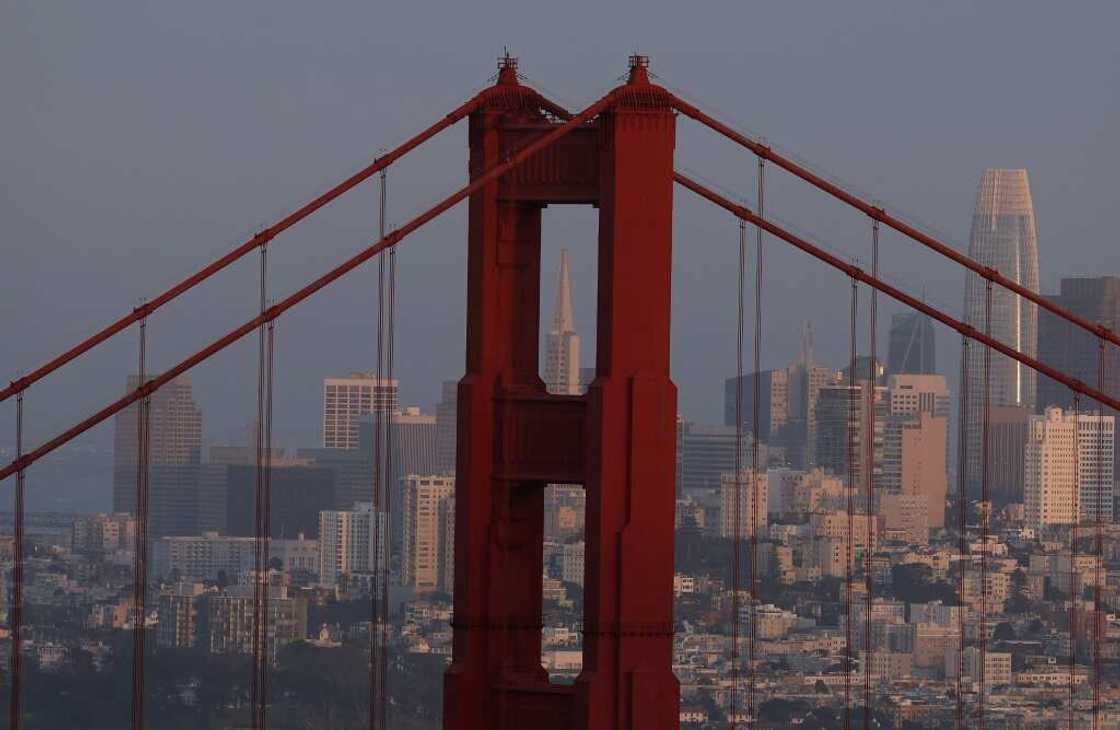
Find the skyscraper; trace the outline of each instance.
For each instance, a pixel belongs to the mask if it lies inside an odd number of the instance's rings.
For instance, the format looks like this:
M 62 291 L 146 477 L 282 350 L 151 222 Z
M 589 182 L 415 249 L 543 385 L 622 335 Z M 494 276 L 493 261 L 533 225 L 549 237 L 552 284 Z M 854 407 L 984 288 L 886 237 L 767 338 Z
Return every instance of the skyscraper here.
M 1027 170 L 989 169 L 984 171 L 978 188 L 970 236 L 969 255 L 982 265 L 989 266 L 1033 292 L 1039 291 L 1038 244 Z M 998 286 L 991 287 L 990 336 L 1030 357 L 1036 357 L 1038 336 L 1038 310 L 1032 303 Z M 958 468 L 964 468 L 968 485 L 980 484 L 984 387 L 984 348 L 974 343 L 965 353 L 964 368 L 969 379 L 969 398 L 961 403 L 965 431 L 965 458 Z M 991 352 L 989 391 L 991 407 L 1010 406 L 1034 407 L 1036 394 L 1036 373 L 1024 365 L 999 353 Z M 981 332 L 986 330 L 988 290 L 985 279 L 970 271 L 966 276 L 964 314 L 966 322 Z
M 1097 337 L 1041 309 L 1039 316 L 1039 360 L 1087 383 L 1096 385 L 1098 381 L 1099 342 Z M 1046 297 L 1060 306 L 1115 332 L 1120 331 L 1120 276 L 1065 278 L 1061 280 L 1059 293 Z M 1039 378 L 1037 404 L 1040 409 L 1053 404 L 1067 409 L 1072 406 L 1072 394 L 1067 387 L 1047 378 Z M 1116 394 L 1120 392 L 1120 348 L 1110 346 L 1105 348 L 1103 392 Z M 1114 456 L 1113 472 L 1120 475 L 1120 441 L 1115 441 L 1112 447 Z M 1083 412 L 1095 412 L 1099 405 L 1084 398 L 1080 406 Z M 1117 417 L 1120 413 L 1106 408 L 1102 414 Z M 1120 521 L 1120 511 L 1115 517 Z
M 356 503 L 352 510 L 326 510 L 319 513 L 319 559 L 318 572 L 321 584 L 329 586 L 337 586 L 341 576 L 352 573 L 374 573 L 379 566 L 387 565 L 385 558 L 386 528 L 384 512 L 374 512 L 370 502 Z
M 353 373 L 348 377 L 323 379 L 322 444 L 324 448 L 353 449 L 359 446 L 359 418 L 377 411 L 393 414 L 398 410 L 398 380 L 378 379 L 373 373 Z
M 1112 416 L 1099 417 L 1095 414 L 1074 415 L 1056 407 L 1048 407 L 1043 415 L 1032 416 L 1029 423 L 1025 459 L 1025 510 L 1027 523 L 1039 528 L 1055 524 L 1071 524 L 1077 521 L 1111 521 L 1113 496 L 1112 446 L 1115 425 Z M 1105 447 L 1098 460 L 1102 442 Z
M 817 406 L 821 388 L 835 381 L 835 373 L 831 368 L 814 363 L 814 337 L 811 323 L 805 322 L 802 329 L 801 348 L 798 360 L 787 369 L 787 396 L 788 462 L 794 468 L 804 468 L 818 463 L 816 456 L 817 432 Z
M 927 374 L 891 375 L 888 381 L 890 416 L 885 426 L 880 484 L 886 491 L 902 495 L 920 495 L 926 500 L 926 528 L 943 528 L 948 486 L 948 423 L 950 395 L 943 376 Z M 905 500 L 895 500 L 894 505 L 904 512 Z
M 866 447 L 871 420 L 869 416 L 866 390 L 868 382 L 864 380 L 851 386 L 842 383 L 820 388 L 816 413 L 816 464 L 847 482 L 849 478 L 849 463 L 851 467 L 852 486 L 861 494 L 866 494 L 864 466 L 867 462 Z M 889 414 L 888 394 L 886 388 L 876 386 L 874 392 L 874 404 L 875 412 L 873 442 L 876 449 L 875 464 L 882 464 L 881 452 Z
M 562 250 L 560 260 L 560 267 L 552 328 L 548 334 L 546 343 L 544 379 L 549 393 L 558 394 L 578 395 L 582 392 L 580 372 L 580 338 L 575 330 L 570 275 L 567 250 Z
M 928 315 L 917 312 L 904 312 L 892 315 L 888 341 L 887 375 L 904 374 L 931 374 L 936 372 L 934 328 Z
M 333 509 L 336 503 L 334 473 L 331 469 L 320 466 L 305 466 L 297 464 L 273 465 L 271 469 L 271 538 L 291 538 L 301 533 L 310 538 L 318 538 L 319 512 Z M 226 470 L 226 534 L 234 536 L 252 536 L 255 529 L 255 501 L 256 467 L 244 465 L 227 465 Z
M 454 573 L 446 568 L 446 563 L 454 559 L 453 545 L 448 544 L 453 538 L 454 520 L 449 517 L 447 502 L 455 498 L 455 476 L 409 475 L 405 478 L 404 499 L 404 524 L 401 559 L 403 584 L 414 588 L 419 592 L 442 590 L 449 592 L 453 589 L 444 582 Z
M 437 473 L 453 473 L 456 467 L 457 401 L 458 385 L 457 381 L 443 381 L 441 391 L 441 399 L 436 408 L 437 440 Z
M 176 491 L 184 489 L 189 490 L 192 481 L 196 481 L 201 452 L 202 414 L 193 397 L 190 378 L 184 375 L 175 379 L 154 393 L 150 402 L 149 448 L 151 516 L 158 522 L 163 522 L 164 504 L 177 498 Z M 114 458 L 113 511 L 134 513 L 136 505 L 137 449 L 137 404 L 132 404 L 117 414 L 114 423 Z M 127 390 L 133 390 L 140 384 L 137 375 L 127 377 Z M 164 533 L 153 525 L 153 537 Z
M 1042 309 L 1039 315 L 1039 330 L 1038 353 L 1042 361 L 1086 383 L 1097 384 L 1099 346 L 1097 337 Z M 1058 294 L 1047 295 L 1048 300 L 1092 322 L 1100 324 L 1113 331 L 1120 331 L 1120 276 L 1062 278 Z M 1072 395 L 1068 387 L 1047 378 L 1039 378 L 1037 403 L 1040 408 L 1050 405 L 1068 407 L 1072 401 Z M 1108 347 L 1106 351 L 1104 392 L 1120 393 L 1120 348 Z M 1095 407 L 1083 402 L 1082 408 Z
M 785 369 L 775 369 L 744 375 L 741 380 L 742 411 L 741 417 L 744 428 L 749 435 L 753 430 L 754 396 L 755 378 L 759 378 L 759 417 L 758 436 L 761 441 L 774 446 L 783 435 L 788 419 L 788 387 L 789 371 Z M 735 427 L 738 394 L 736 386 L 737 377 L 725 380 L 724 413 L 724 425 Z

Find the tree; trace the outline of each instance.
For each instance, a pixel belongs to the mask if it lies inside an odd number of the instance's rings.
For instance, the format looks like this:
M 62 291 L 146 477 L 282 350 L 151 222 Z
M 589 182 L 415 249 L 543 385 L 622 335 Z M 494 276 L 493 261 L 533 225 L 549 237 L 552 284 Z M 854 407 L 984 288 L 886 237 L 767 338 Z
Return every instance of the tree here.
M 993 639 L 997 641 L 1014 641 L 1017 637 L 1013 625 L 1009 622 L 1003 622 L 997 625 L 993 633 Z
M 934 581 L 931 567 L 918 563 L 891 566 L 891 589 L 896 599 L 909 603 L 926 603 L 939 600 L 948 604 L 955 604 L 959 603 L 955 590 L 945 582 Z

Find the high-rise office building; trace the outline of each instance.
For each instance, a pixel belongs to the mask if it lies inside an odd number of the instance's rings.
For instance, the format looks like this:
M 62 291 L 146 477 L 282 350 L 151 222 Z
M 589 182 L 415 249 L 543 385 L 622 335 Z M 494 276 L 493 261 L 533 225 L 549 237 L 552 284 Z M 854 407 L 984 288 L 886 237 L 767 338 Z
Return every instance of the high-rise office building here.
M 1043 415 L 1031 416 L 1028 427 L 1024 472 L 1025 510 L 1027 523 L 1037 527 L 1072 524 L 1078 522 L 1111 521 L 1113 510 L 1113 452 L 1115 424 L 1113 417 L 1082 413 L 1076 416 L 1056 407 L 1048 407 Z
M 441 399 L 436 409 L 437 447 L 437 473 L 454 473 L 456 465 L 457 403 L 457 381 L 443 381 L 441 391 Z
M 919 312 L 904 312 L 892 315 L 888 339 L 887 375 L 902 374 L 931 374 L 936 372 L 935 345 L 935 336 L 932 321 L 927 315 Z
M 922 495 L 927 503 L 927 528 L 943 528 L 948 486 L 948 425 L 950 406 L 949 391 L 943 376 L 930 374 L 899 374 L 888 377 L 889 417 L 884 429 L 877 484 L 886 491 L 901 496 Z M 902 515 L 909 509 L 906 500 L 895 500 L 894 505 Z
M 753 534 L 764 535 L 768 524 L 768 480 L 766 472 L 761 470 L 756 476 L 750 469 L 745 469 L 740 472 L 740 477 L 737 484 L 734 472 L 722 474 L 720 485 L 720 536 L 724 538 L 742 537 L 747 539 Z
M 202 414 L 193 397 L 191 381 L 187 375 L 176 378 L 152 394 L 150 400 L 148 446 L 150 514 L 161 509 L 165 496 L 173 499 L 175 495 L 164 495 L 165 491 L 187 488 L 200 462 L 201 452 Z M 138 404 L 134 403 L 117 413 L 114 422 L 113 512 L 135 513 L 136 504 L 137 457 L 138 429 L 137 412 Z M 139 378 L 131 374 L 127 379 L 127 388 L 130 392 L 139 386 Z
M 1039 256 L 1033 204 L 1026 170 L 989 169 L 984 171 L 978 188 L 970 235 L 969 256 L 982 265 L 989 266 L 1031 291 L 1039 292 Z M 1001 287 L 990 288 L 990 323 L 988 315 L 989 290 L 985 279 L 970 271 L 966 276 L 964 307 L 965 321 L 982 333 L 989 327 L 993 338 L 1030 357 L 1036 357 L 1038 338 L 1038 311 L 1036 305 Z M 964 460 L 958 467 L 964 469 L 967 483 L 974 486 L 980 482 L 984 393 L 985 351 L 975 343 L 964 352 L 964 365 L 970 385 L 968 399 L 961 402 L 961 414 L 965 427 Z M 1036 373 L 1017 361 L 993 351 L 990 355 L 989 397 L 991 406 L 1020 406 L 1034 409 L 1036 395 Z
M 1044 310 L 1039 311 L 1039 360 L 1093 386 L 1098 383 L 1099 341 L 1097 337 Z M 1097 323 L 1115 332 L 1120 332 L 1120 276 L 1065 278 L 1061 280 L 1059 293 L 1046 297 L 1056 304 L 1092 322 Z M 1037 404 L 1040 409 L 1053 404 L 1067 409 L 1072 407 L 1072 394 L 1067 387 L 1045 377 L 1039 377 Z M 1120 393 L 1120 347 L 1109 346 L 1104 349 L 1103 392 L 1115 394 Z M 1120 440 L 1113 445 L 1114 473 L 1120 474 Z M 1099 406 L 1094 402 L 1084 398 L 1080 406 L 1083 411 L 1095 412 Z M 1105 408 L 1102 415 L 1120 416 L 1118 412 Z M 1115 519 L 1120 520 L 1120 512 Z
M 379 566 L 386 566 L 386 521 L 384 512 L 374 512 L 371 503 L 355 503 L 353 510 L 327 510 L 319 513 L 319 564 L 318 571 L 321 585 L 337 586 L 342 575 L 357 573 L 375 573 Z
M 787 370 L 787 460 L 790 466 L 797 469 L 804 469 L 818 463 L 816 456 L 817 432 L 817 407 L 820 389 L 837 381 L 834 369 L 814 363 L 814 340 L 812 325 L 806 321 L 802 329 L 800 353 L 798 359 Z
M 440 578 L 443 591 L 449 594 L 453 593 L 454 587 L 454 575 L 455 563 L 454 558 L 455 536 L 455 495 L 453 494 L 439 503 L 440 541 L 439 559 L 441 574 Z
M 758 436 L 761 441 L 773 445 L 781 445 L 785 435 L 784 431 L 789 418 L 788 386 L 789 382 L 789 372 L 786 368 L 744 375 L 741 380 L 741 389 L 736 389 L 737 377 L 727 379 L 725 383 L 724 406 L 724 424 L 734 427 L 741 397 L 741 416 L 743 427 L 747 433 L 753 432 L 755 379 L 758 379 L 759 401 L 759 419 Z
M 322 447 L 337 449 L 353 449 L 359 447 L 359 422 L 362 416 L 377 412 L 392 414 L 398 410 L 398 380 L 378 379 L 373 373 L 354 373 L 347 377 L 324 379 L 322 399 Z
M 951 405 L 948 387 L 943 376 L 928 374 L 904 374 L 889 376 L 887 383 L 891 415 L 911 415 L 919 413 L 926 413 L 934 417 L 949 418 Z
M 273 466 L 271 470 L 271 538 L 291 538 L 301 534 L 309 538 L 318 538 L 319 512 L 334 509 L 336 502 L 333 470 L 320 466 Z M 255 507 L 256 468 L 251 466 L 227 465 L 226 504 L 227 523 L 225 533 L 232 536 L 250 536 L 255 534 Z
M 736 430 L 734 426 L 700 424 L 688 422 L 682 422 L 679 433 L 679 464 L 681 487 L 685 493 L 707 492 L 713 494 L 720 489 L 723 473 L 735 473 L 736 459 Z M 742 441 L 739 464 L 740 468 L 751 465 L 750 438 L 745 436 Z
M 408 407 L 393 416 L 391 420 L 392 432 L 393 483 L 396 487 L 406 474 L 426 474 L 439 473 L 438 462 L 438 429 L 437 416 L 422 413 L 418 407 Z
M 544 379 L 548 392 L 554 394 L 577 395 L 582 392 L 580 372 L 580 338 L 575 329 L 569 263 L 567 250 L 562 250 L 560 258 L 560 266 L 552 328 L 547 335 L 545 353 Z
M 1039 315 L 1038 353 L 1040 360 L 1085 383 L 1096 384 L 1098 380 L 1099 338 L 1042 309 Z M 1120 330 L 1120 276 L 1062 278 L 1059 293 L 1048 295 L 1047 299 L 1065 309 L 1115 332 Z M 1064 408 L 1072 405 L 1072 395 L 1068 387 L 1044 377 L 1039 379 L 1037 403 L 1041 407 L 1057 405 Z M 1120 392 L 1120 348 L 1108 346 L 1105 350 L 1104 392 Z M 1083 402 L 1082 409 L 1088 409 L 1089 405 Z
M 1014 406 L 992 407 L 990 415 L 988 440 L 989 458 L 989 497 L 997 506 L 1024 500 L 1024 463 L 1028 426 L 1032 411 L 1026 407 Z
M 867 408 L 866 380 L 855 385 L 830 385 L 820 389 L 816 411 L 816 464 L 847 482 L 849 478 L 849 463 L 852 463 L 851 475 L 854 487 L 862 493 L 866 493 L 864 465 L 867 461 L 866 444 L 871 424 Z M 887 388 L 875 386 L 874 393 L 875 420 L 874 425 L 875 464 L 882 464 L 882 448 L 889 415 L 889 402 Z
M 404 522 L 402 545 L 402 583 L 421 592 L 440 590 L 451 592 L 452 586 L 444 584 L 449 571 L 445 570 L 445 562 L 454 560 L 453 539 L 453 534 L 449 536 L 447 526 L 449 521 L 453 528 L 454 521 L 448 519 L 445 502 L 455 496 L 455 477 L 448 475 L 407 475 L 405 479 L 403 512 Z
M 883 428 L 883 446 L 877 452 L 876 486 L 888 494 L 903 496 L 920 496 L 926 504 L 926 528 L 944 528 L 948 480 L 946 466 L 948 419 L 921 412 L 910 415 L 891 415 Z

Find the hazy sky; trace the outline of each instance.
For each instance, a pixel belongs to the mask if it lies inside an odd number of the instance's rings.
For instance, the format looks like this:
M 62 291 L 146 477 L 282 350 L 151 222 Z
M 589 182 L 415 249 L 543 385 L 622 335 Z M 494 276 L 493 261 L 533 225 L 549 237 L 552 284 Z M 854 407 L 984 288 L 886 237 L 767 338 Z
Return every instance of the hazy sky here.
M 0 309 L 0 378 L 12 379 L 180 279 L 442 115 L 486 83 L 504 46 L 520 57 L 522 71 L 558 101 L 579 108 L 615 84 L 633 50 L 648 54 L 660 79 L 733 122 L 963 246 L 977 182 L 984 167 L 1028 167 L 1038 216 L 1043 289 L 1053 291 L 1060 276 L 1120 272 L 1120 249 L 1115 232 L 1120 144 L 1120 5 L 1114 2 L 833 2 L 455 3 L 264 2 L 102 3 L 8 1 L 0 9 Z M 676 206 L 674 373 L 687 417 L 715 421 L 721 417 L 722 380 L 734 370 L 736 228 L 729 216 L 679 191 Z M 429 406 L 437 399 L 441 379 L 457 378 L 462 370 L 465 239 L 465 205 L 408 240 L 400 251 L 398 367 L 404 402 Z M 293 312 L 278 324 L 276 440 L 287 447 L 317 443 L 321 377 L 371 367 L 375 268 L 368 266 Z M 766 243 L 763 366 L 783 365 L 796 354 L 799 322 L 814 320 L 819 358 L 840 367 L 847 356 L 847 281 L 775 241 Z M 376 231 L 376 187 L 368 184 L 274 243 L 271 292 L 281 297 L 372 240 Z M 257 294 L 255 255 L 151 320 L 151 368 L 165 368 L 254 314 Z M 137 355 L 134 330 L 99 348 L 94 356 L 31 389 L 26 399 L 30 440 L 36 443 L 120 394 Z M 255 341 L 247 341 L 193 374 L 208 442 L 239 439 L 255 410 Z M 459 125 L 390 170 L 390 219 L 398 224 L 465 182 L 465 129 Z M 544 322 L 550 315 L 558 250 L 571 248 L 578 317 L 589 365 L 594 341 L 594 211 L 553 207 L 546 212 Z M 868 222 L 777 173 L 766 190 L 769 211 L 845 256 L 869 256 Z M 754 158 L 683 119 L 679 124 L 678 165 L 754 201 Z M 883 267 L 889 278 L 959 314 L 963 274 L 894 235 L 883 236 Z M 939 365 L 954 383 L 958 349 L 953 337 L 939 333 Z M 15 408 L 0 405 L 0 444 L 10 441 Z M 91 434 L 92 443 L 109 444 L 112 425 Z M 882 304 L 882 329 L 896 305 Z

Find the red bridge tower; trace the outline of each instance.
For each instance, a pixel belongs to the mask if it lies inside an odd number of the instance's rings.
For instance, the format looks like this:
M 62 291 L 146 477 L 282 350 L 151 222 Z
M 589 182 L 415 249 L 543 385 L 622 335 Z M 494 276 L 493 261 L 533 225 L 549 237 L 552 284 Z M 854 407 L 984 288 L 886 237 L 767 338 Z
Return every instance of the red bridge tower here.
M 453 661 L 444 680 L 444 730 L 661 730 L 678 727 L 679 685 L 672 671 L 676 388 L 670 379 L 670 300 L 675 119 L 667 92 L 648 81 L 646 58 L 632 57 L 629 81 L 614 92 L 609 109 L 470 197 L 466 374 L 459 383 Z M 585 396 L 548 395 L 539 374 L 541 210 L 548 204 L 590 204 L 599 209 L 599 237 L 596 377 Z M 572 686 L 552 685 L 541 663 L 543 530 L 543 491 L 547 483 L 582 483 L 587 495 L 583 671 Z M 537 96 L 517 81 L 515 60 L 504 60 L 492 101 L 469 117 L 471 179 L 558 124 L 541 107 Z

